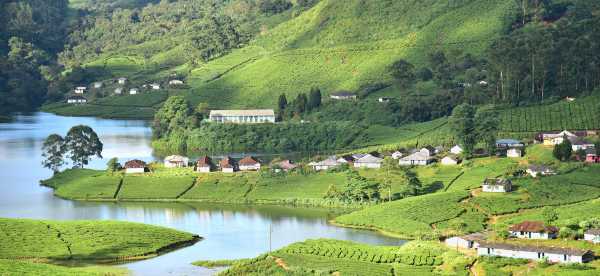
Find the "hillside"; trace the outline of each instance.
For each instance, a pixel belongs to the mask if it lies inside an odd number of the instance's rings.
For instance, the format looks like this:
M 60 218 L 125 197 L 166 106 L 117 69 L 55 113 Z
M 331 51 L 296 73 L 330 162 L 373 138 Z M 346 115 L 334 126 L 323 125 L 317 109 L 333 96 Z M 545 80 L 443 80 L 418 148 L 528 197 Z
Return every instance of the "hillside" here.
M 339 1 L 323 0 L 309 10 L 295 12 L 296 16 L 272 28 L 265 28 L 246 46 L 220 58 L 197 64 L 196 54 L 177 42 L 177 36 L 167 36 L 159 42 L 153 41 L 109 52 L 84 64 L 85 68 L 106 70 L 114 76 L 127 76 L 140 83 L 152 80 L 161 80 L 175 72 L 186 76 L 191 89 L 186 95 L 193 103 L 204 102 L 219 108 L 236 107 L 273 107 L 278 95 L 285 92 L 290 98 L 317 85 L 326 94 L 341 90 L 355 90 L 364 85 L 391 80 L 386 70 L 391 63 L 400 58 L 405 58 L 416 64 L 423 63 L 429 53 L 437 49 L 448 51 L 462 51 L 476 55 L 481 55 L 493 38 L 499 36 L 508 26 L 512 20 L 513 2 L 472 0 L 453 3 L 434 1 L 393 1 L 387 0 L 365 1 Z

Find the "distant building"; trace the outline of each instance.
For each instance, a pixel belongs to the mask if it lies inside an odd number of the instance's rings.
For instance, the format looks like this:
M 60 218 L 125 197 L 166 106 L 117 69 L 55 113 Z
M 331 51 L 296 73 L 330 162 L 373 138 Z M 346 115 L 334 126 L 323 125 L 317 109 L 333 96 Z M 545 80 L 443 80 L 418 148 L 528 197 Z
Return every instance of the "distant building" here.
M 127 78 L 122 77 L 117 79 L 117 83 L 122 85 L 127 83 Z
M 403 153 L 399 151 L 394 151 L 396 152 L 392 153 L 391 157 L 396 160 L 398 160 L 404 156 L 404 154 Z
M 245 123 L 249 124 L 264 123 L 275 123 L 275 112 L 271 108 L 266 110 L 213 110 L 210 112 L 209 119 L 211 122 L 222 123 Z
M 421 150 L 410 155 L 402 158 L 399 161 L 399 165 L 404 166 L 424 166 L 428 165 L 433 162 L 433 159 L 429 153 L 429 150 Z
M 145 172 L 147 168 L 147 164 L 143 161 L 139 160 L 130 160 L 125 163 L 124 167 L 127 174 L 136 173 L 143 173 Z
M 584 240 L 596 244 L 600 243 L 600 229 L 590 229 L 584 232 Z
M 344 92 L 339 92 L 331 94 L 330 97 L 331 99 L 340 100 L 348 100 L 357 99 L 357 95 L 353 93 L 342 91 Z
M 119 87 L 120 88 L 116 88 L 114 91 L 114 93 L 118 95 L 122 94 L 123 90 L 123 88 Z
M 81 86 L 80 87 L 76 87 L 74 90 L 74 93 L 77 94 L 84 94 L 86 92 L 87 88 L 88 87 Z
M 445 244 L 450 247 L 461 248 L 465 249 L 478 248 L 479 246 L 479 242 L 486 240 L 486 238 L 483 234 L 479 233 L 474 233 L 469 235 L 453 237 L 449 238 L 444 241 Z
M 585 162 L 588 163 L 600 163 L 600 156 L 597 154 L 595 146 L 594 148 L 588 148 L 586 151 L 586 158 Z
M 445 157 L 441 160 L 441 164 L 447 166 L 457 165 L 460 163 L 460 159 L 459 158 L 455 156 L 450 155 Z
M 356 159 L 353 155 L 343 155 L 337 159 L 337 162 L 340 164 L 347 164 L 352 167 L 354 166 L 354 161 L 355 163 Z
M 170 80 L 169 83 L 169 85 L 182 85 L 185 83 L 181 80 L 173 79 L 175 80 Z
M 539 134 L 544 145 L 548 146 L 552 146 L 560 144 L 564 141 L 564 137 L 567 137 L 567 139 L 571 139 L 579 137 L 582 137 L 582 133 L 575 133 L 565 130 L 561 132 L 557 132 L 543 133 Z
M 129 90 L 129 94 L 132 95 L 136 95 L 138 94 L 138 90 L 137 88 L 133 88 Z
M 427 153 L 430 156 L 432 156 L 436 155 L 437 151 L 435 147 L 431 146 L 427 146 L 423 148 L 419 151 Z
M 462 147 L 458 146 L 460 145 L 456 145 L 450 149 L 450 153 L 457 155 L 461 154 L 463 151 Z
M 85 97 L 79 96 L 72 96 L 67 98 L 67 103 L 72 104 L 83 104 L 87 103 L 87 99 Z
M 278 165 L 280 169 L 287 172 L 287 171 L 291 171 L 297 168 L 299 166 L 295 164 L 290 160 L 284 160 L 282 161 L 277 163 L 277 167 Z
M 225 173 L 232 173 L 236 171 L 237 169 L 236 163 L 235 162 L 232 158 L 228 157 L 224 157 L 219 163 L 221 171 Z
M 526 239 L 555 239 L 559 230 L 557 227 L 544 225 L 544 222 L 538 221 L 523 221 L 522 223 L 516 224 L 509 227 L 510 236 L 514 237 Z
M 537 246 L 516 245 L 504 243 L 496 243 L 480 242 L 479 247 L 477 250 L 478 256 L 493 256 L 513 258 L 518 258 L 534 260 L 539 260 L 546 259 L 551 262 L 560 263 L 584 263 L 592 261 L 594 257 L 593 251 L 568 248 Z
M 510 158 L 519 158 L 523 156 L 523 147 L 511 147 L 507 149 L 506 150 L 506 156 Z
M 572 97 L 567 97 L 564 99 L 568 102 L 572 102 L 576 100 L 576 98 Z
M 378 97 L 378 102 L 383 103 L 387 103 L 391 101 L 391 98 L 387 97 L 380 97 L 379 99 Z
M 328 170 L 340 166 L 340 164 L 335 156 L 332 156 L 320 162 L 313 162 L 309 163 L 309 167 L 310 166 L 316 171 Z
M 150 84 L 150 88 L 153 90 L 160 90 L 160 84 L 154 83 L 152 84 Z
M 501 178 L 491 178 L 484 180 L 482 187 L 483 192 L 504 193 L 510 192 L 512 189 L 512 183 L 510 180 Z
M 247 156 L 242 159 L 238 162 L 238 164 L 240 171 L 256 171 L 260 170 L 261 166 L 261 163 L 255 158 L 251 156 Z
M 210 157 L 206 156 L 202 157 L 196 162 L 196 171 L 202 173 L 207 173 L 211 172 L 214 167 L 214 165 Z
M 98 89 L 103 87 L 103 83 L 101 82 L 94 82 L 93 84 L 93 88 Z
M 593 148 L 596 146 L 592 143 L 588 142 L 581 138 L 577 137 L 570 137 L 572 138 L 568 138 L 572 145 L 572 149 L 574 153 L 575 152 L 581 150 L 586 150 L 589 148 Z
M 543 165 L 531 165 L 527 168 L 526 172 L 530 175 L 535 178 L 539 175 L 544 176 L 553 175 L 557 173 L 551 168 L 551 167 Z
M 499 148 L 509 148 L 520 147 L 524 147 L 524 145 L 521 141 L 513 139 L 500 139 L 496 141 L 496 147 Z
M 353 163 L 355 168 L 362 168 L 379 169 L 382 167 L 383 159 L 372 155 L 368 154 L 362 157 L 363 158 L 358 159 Z
M 172 156 L 167 156 L 164 161 L 164 166 L 168 168 L 176 168 L 187 167 L 189 162 L 189 158 L 187 157 L 176 155 L 170 155 Z

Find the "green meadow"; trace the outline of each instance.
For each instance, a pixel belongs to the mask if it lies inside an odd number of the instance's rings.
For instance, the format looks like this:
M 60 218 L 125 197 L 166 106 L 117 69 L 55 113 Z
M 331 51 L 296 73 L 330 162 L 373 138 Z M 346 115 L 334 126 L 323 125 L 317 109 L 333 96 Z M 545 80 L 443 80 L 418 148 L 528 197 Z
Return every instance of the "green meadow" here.
M 128 271 L 124 268 L 120 268 L 104 266 L 67 267 L 56 265 L 42 263 L 38 263 L 19 260 L 6 260 L 0 259 L 0 275 L 36 275 L 59 276 L 105 276 L 109 275 L 114 276 L 129 275 Z

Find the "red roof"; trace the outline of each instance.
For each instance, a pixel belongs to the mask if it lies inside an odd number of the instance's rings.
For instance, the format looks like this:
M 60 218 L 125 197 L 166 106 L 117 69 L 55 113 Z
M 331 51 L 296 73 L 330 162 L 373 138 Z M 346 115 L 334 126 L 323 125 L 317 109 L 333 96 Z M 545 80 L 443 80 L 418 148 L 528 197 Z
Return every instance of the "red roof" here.
M 197 167 L 211 167 L 212 165 L 212 161 L 210 157 L 206 156 L 205 156 L 201 158 L 196 162 Z
M 234 168 L 234 161 L 229 157 L 224 157 L 220 162 L 220 167 L 223 168 Z
M 285 170 L 292 170 L 298 167 L 297 166 L 297 165 L 292 163 L 290 160 L 283 160 L 285 161 L 281 161 L 279 164 L 280 167 Z
M 144 168 L 147 166 L 145 162 L 140 160 L 130 160 L 125 163 L 124 168 L 128 169 L 129 168 Z
M 543 222 L 539 221 L 524 221 L 524 222 L 510 226 L 508 230 L 515 232 L 541 232 L 554 233 L 558 232 L 558 228 L 553 226 L 546 226 Z
M 258 164 L 260 164 L 255 158 L 251 156 L 247 156 L 239 161 L 239 164 L 242 166 L 250 166 Z

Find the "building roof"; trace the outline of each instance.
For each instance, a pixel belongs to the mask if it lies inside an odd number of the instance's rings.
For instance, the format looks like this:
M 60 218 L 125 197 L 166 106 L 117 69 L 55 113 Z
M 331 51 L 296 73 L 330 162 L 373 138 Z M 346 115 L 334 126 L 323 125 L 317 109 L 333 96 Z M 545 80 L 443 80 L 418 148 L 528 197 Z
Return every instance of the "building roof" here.
M 298 165 L 294 164 L 292 161 L 288 160 L 284 160 L 278 163 L 279 167 L 285 170 L 290 170 L 294 169 L 298 167 Z
M 86 98 L 82 96 L 77 95 L 75 96 L 71 96 L 66 99 L 70 100 L 87 100 Z
M 431 159 L 431 156 L 426 153 L 422 151 L 418 151 L 408 156 L 402 158 L 399 160 L 406 161 L 414 161 L 412 160 L 419 161 L 426 161 Z
M 340 164 L 337 162 L 337 158 L 334 156 L 332 156 L 324 160 L 323 161 L 310 163 L 310 165 L 315 166 L 336 166 Z
M 528 166 L 528 169 L 534 172 L 545 172 L 552 171 L 554 170 L 550 167 L 545 165 L 534 165 L 536 164 Z
M 558 254 L 563 254 L 575 256 L 583 256 L 589 254 L 594 254 L 590 250 L 586 250 L 571 248 L 554 247 L 544 246 L 518 245 L 514 244 L 502 243 L 497 243 L 479 242 L 480 248 L 489 248 L 509 250 L 515 251 L 530 252 L 540 252 Z
M 514 147 L 523 146 L 522 142 L 518 140 L 514 139 L 499 139 L 496 141 L 496 145 L 499 146 L 505 146 Z
M 260 164 L 260 163 L 258 160 L 251 156 L 246 156 L 238 162 L 240 164 L 238 165 L 246 166 L 250 166 Z
M 485 178 L 483 185 L 490 185 L 494 186 L 498 185 L 499 186 L 503 186 L 508 184 L 512 184 L 512 182 L 510 180 L 502 178 L 487 178 L 486 180 Z
M 468 235 L 462 236 L 460 237 L 463 239 L 469 241 L 479 241 L 486 240 L 486 236 L 484 234 L 480 233 L 473 233 Z
M 354 156 L 350 155 L 345 155 L 341 156 L 338 160 L 340 160 L 340 159 L 345 161 L 346 162 L 353 162 L 357 159 Z
M 545 222 L 537 221 L 523 221 L 522 223 L 516 224 L 509 227 L 509 230 L 515 232 L 537 232 L 554 233 L 558 232 L 558 228 L 553 226 L 547 226 L 543 223 Z
M 165 157 L 165 161 L 168 162 L 175 163 L 186 162 L 190 159 L 189 158 L 182 156 L 176 155 L 173 155 Z
M 352 97 L 356 96 L 356 94 L 346 91 L 339 91 L 341 92 L 336 92 L 331 94 L 331 96 L 340 97 Z
M 590 229 L 585 231 L 585 234 L 596 235 L 600 235 L 600 229 L 596 228 L 597 229 Z
M 589 147 L 584 151 L 586 151 L 586 155 L 593 155 L 593 156 L 597 155 L 596 150 L 596 148 L 594 147 Z
M 261 110 L 213 110 L 209 113 L 211 117 L 216 116 L 222 116 L 220 117 L 227 116 L 275 116 L 275 114 L 274 110 L 270 109 L 265 109 Z
M 209 167 L 213 166 L 213 163 L 210 157 L 206 156 L 204 156 L 197 160 L 196 165 L 198 167 Z
M 384 159 L 371 155 L 372 154 L 368 154 L 355 161 L 355 163 L 382 163 Z
M 224 158 L 220 161 L 220 167 L 223 168 L 234 168 L 235 164 L 235 161 L 231 158 L 228 156 Z
M 587 145 L 589 146 L 594 144 L 589 142 L 588 142 L 582 139 L 583 138 L 575 137 L 570 137 L 568 138 L 572 145 L 578 145 L 583 146 Z
M 131 168 L 144 168 L 147 166 L 145 162 L 140 160 L 139 160 L 135 159 L 137 160 L 132 160 L 128 161 L 124 164 L 124 168 L 128 169 Z
M 457 162 L 461 160 L 455 155 L 447 155 L 449 156 L 445 156 L 442 160 L 446 159 L 447 160 L 449 159 Z

